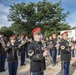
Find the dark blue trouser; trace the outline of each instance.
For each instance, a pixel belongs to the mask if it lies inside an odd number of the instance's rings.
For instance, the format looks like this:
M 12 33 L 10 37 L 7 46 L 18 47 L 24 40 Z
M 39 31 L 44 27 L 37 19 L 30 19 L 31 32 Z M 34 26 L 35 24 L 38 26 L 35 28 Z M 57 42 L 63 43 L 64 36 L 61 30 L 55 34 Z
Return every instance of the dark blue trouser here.
M 2 55 L 0 57 L 0 71 L 6 70 L 5 69 L 5 64 L 6 54 Z
M 25 51 L 21 52 L 20 51 L 20 56 L 21 58 L 20 57 L 21 65 L 23 65 L 25 64 Z
M 52 50 L 50 48 L 50 55 L 52 58 Z
M 52 51 L 52 63 L 55 64 L 56 64 L 56 61 L 57 51 Z
M 63 62 L 63 64 L 62 75 L 69 75 L 70 66 L 70 62 Z
M 72 57 L 76 56 L 74 54 L 74 49 L 72 49 L 71 52 Z
M 26 58 L 28 58 L 28 50 L 29 49 L 25 48 L 26 52 Z
M 30 75 L 44 75 L 44 73 L 42 72 L 37 73 L 39 72 L 35 73 L 31 73 Z
M 16 62 L 8 62 L 8 65 L 9 75 L 17 75 L 18 62 L 19 61 L 14 61 Z

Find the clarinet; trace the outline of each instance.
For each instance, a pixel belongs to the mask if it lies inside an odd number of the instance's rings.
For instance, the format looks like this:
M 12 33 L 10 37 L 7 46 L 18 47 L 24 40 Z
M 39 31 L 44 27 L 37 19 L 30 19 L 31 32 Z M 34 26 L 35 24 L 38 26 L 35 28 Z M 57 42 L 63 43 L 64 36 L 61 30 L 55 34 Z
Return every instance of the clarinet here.
M 47 50 L 48 51 L 48 55 L 46 56 L 51 63 L 52 65 L 52 59 L 50 55 L 50 48 L 52 48 L 52 44 L 51 47 L 49 43 L 46 47 L 46 44 L 44 42 L 43 45 L 42 50 L 45 50 L 43 51 Z

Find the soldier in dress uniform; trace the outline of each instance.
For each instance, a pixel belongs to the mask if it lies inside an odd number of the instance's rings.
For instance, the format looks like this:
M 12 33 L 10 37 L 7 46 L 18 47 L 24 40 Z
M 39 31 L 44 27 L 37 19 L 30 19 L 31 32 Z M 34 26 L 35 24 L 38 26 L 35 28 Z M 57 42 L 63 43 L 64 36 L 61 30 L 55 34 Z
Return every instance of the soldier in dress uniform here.
M 30 43 L 28 36 L 25 37 L 26 42 L 25 44 L 26 54 L 27 59 L 28 57 L 28 52 L 27 48 Z
M 59 56 L 60 54 L 60 45 L 61 39 L 61 35 L 58 35 L 57 38 L 57 47 L 58 45 L 57 52 Z
M 74 57 L 75 57 L 75 42 L 73 37 L 72 37 L 70 42 L 71 44 L 71 56 Z
M 49 43 L 49 39 L 50 38 L 46 37 L 46 47 Z
M 31 60 L 30 65 L 30 67 L 31 75 L 44 75 L 44 71 L 46 68 L 45 62 L 45 58 L 48 54 L 48 51 L 45 50 L 45 51 L 42 50 L 43 44 L 42 46 L 41 39 L 41 33 L 42 29 L 40 28 L 37 28 L 33 29 L 31 33 L 33 34 L 34 41 L 30 44 L 28 46 L 28 54 Z
M 75 45 L 75 56 L 76 54 L 76 38 L 74 43 Z
M 7 53 L 7 57 L 8 65 L 9 75 L 17 75 L 18 62 L 17 49 L 18 51 L 18 44 L 16 44 L 16 39 L 15 35 L 13 35 L 9 37 L 9 40 L 11 41 L 8 42 L 6 47 L 5 48 L 5 52 Z
M 5 43 L 3 35 L 0 35 L 0 72 L 6 71 L 5 70 L 5 64 L 6 54 L 4 50 Z
M 53 46 L 52 37 L 52 36 L 49 36 L 49 41 Z M 50 48 L 50 55 L 52 58 L 52 50 L 51 49 L 53 48 Z
M 61 54 L 61 66 L 62 70 L 61 71 L 62 75 L 69 75 L 70 64 L 71 56 L 71 47 L 69 46 L 69 42 L 67 41 L 68 39 L 68 32 L 64 32 L 60 35 L 62 35 L 62 39 L 60 44 Z
M 55 33 L 53 34 L 52 35 L 52 41 L 53 47 L 51 48 L 52 52 L 52 65 L 55 66 L 56 64 L 57 51 L 56 44 L 57 46 L 57 38 Z
M 20 64 L 21 66 L 26 65 L 25 62 L 25 56 L 26 44 L 25 45 L 26 41 L 25 43 L 24 42 L 25 40 L 24 34 L 21 34 L 20 41 L 22 43 L 24 43 L 23 45 L 21 45 L 19 49 L 20 53 L 20 61 L 21 63 Z

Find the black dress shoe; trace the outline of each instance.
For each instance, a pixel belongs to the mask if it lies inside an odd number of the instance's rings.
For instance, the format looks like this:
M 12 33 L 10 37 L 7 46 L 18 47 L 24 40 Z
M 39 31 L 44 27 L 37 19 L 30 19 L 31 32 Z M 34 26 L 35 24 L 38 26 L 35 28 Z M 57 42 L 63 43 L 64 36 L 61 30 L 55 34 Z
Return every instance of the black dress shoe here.
M 25 65 L 27 64 L 22 64 Z
M 5 72 L 5 69 L 3 69 L 1 70 Z
M 1 73 L 2 71 L 3 70 L 0 71 Z
M 23 66 L 23 64 L 20 65 Z

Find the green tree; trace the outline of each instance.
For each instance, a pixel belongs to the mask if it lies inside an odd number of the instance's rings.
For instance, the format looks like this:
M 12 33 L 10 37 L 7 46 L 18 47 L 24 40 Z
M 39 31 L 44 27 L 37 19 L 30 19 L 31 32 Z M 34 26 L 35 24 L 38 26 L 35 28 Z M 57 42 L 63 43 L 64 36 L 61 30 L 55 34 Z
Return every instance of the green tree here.
M 61 5 L 61 2 L 58 2 L 53 4 L 53 3 L 46 0 L 42 0 L 44 1 L 39 2 L 36 4 L 31 2 L 27 4 L 22 2 L 23 3 L 13 4 L 10 8 L 10 14 L 8 15 L 8 19 L 9 21 L 13 21 L 13 23 L 11 27 L 11 30 L 12 28 L 14 32 L 15 30 L 17 35 L 18 35 L 23 32 L 24 33 L 26 34 L 24 35 L 30 34 L 31 30 L 36 27 L 41 27 L 43 31 L 43 33 L 45 36 L 49 36 L 49 35 L 53 33 L 51 32 L 58 32 L 65 29 L 70 29 L 70 27 L 66 22 L 66 17 L 67 17 L 69 13 L 67 12 L 65 13 L 63 12 L 64 10 Z
M 14 32 L 7 27 L 5 26 L 3 27 L 1 27 L 0 32 L 2 34 L 3 34 L 8 37 L 14 34 Z

